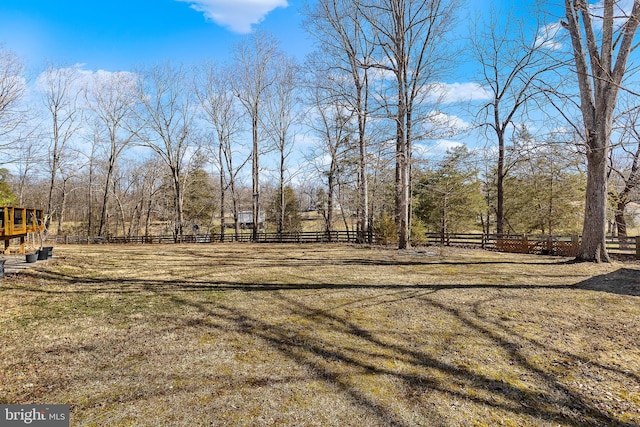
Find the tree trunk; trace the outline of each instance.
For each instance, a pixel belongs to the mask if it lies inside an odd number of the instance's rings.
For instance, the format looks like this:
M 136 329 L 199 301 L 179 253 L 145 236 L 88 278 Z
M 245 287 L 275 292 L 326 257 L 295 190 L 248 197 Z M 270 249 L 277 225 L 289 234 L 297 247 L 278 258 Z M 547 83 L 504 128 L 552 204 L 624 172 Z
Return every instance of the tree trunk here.
M 144 234 L 145 236 L 149 236 L 151 223 L 151 214 L 152 210 L 153 202 L 152 196 L 150 194 L 149 199 L 149 200 L 147 205 L 145 223 L 145 230 Z
M 280 209 L 278 221 L 278 234 L 280 235 L 284 232 L 285 212 L 285 195 L 284 191 L 285 171 L 285 143 L 284 139 L 280 141 L 281 152 L 280 153 L 279 187 L 280 205 Z
M 362 243 L 366 242 L 371 244 L 369 229 L 370 226 L 369 221 L 369 211 L 368 188 L 368 184 L 366 154 L 366 146 L 361 143 L 360 148 L 360 193 L 361 215 L 361 223 L 359 228 L 361 233 L 360 242 Z
M 223 152 L 223 144 L 221 139 L 218 149 L 219 165 L 220 171 L 219 175 L 220 191 L 220 242 L 224 242 L 225 238 L 225 199 L 224 171 Z
M 398 235 L 398 249 L 405 249 L 410 248 L 409 217 L 409 179 L 408 175 L 409 171 L 408 144 L 406 130 L 407 108 L 405 100 L 405 91 L 404 70 L 402 69 L 397 73 L 398 83 L 398 110 L 396 118 L 396 139 L 396 204 Z
M 504 134 L 500 131 L 498 134 L 498 142 L 499 148 L 497 170 L 497 195 L 496 218 L 496 232 L 498 236 L 502 236 L 504 233 L 504 184 L 505 174 L 504 170 L 505 154 Z
M 441 233 L 440 240 L 442 245 L 444 245 L 447 232 L 447 214 L 448 216 L 447 207 L 447 199 L 446 192 L 443 196 L 443 200 L 441 212 Z
M 224 202 L 225 204 L 225 190 L 222 186 L 221 188 L 221 192 L 220 199 L 221 204 L 220 211 L 220 242 L 224 242 L 225 240 L 225 226 L 226 228 L 225 218 L 226 212 Z
M 106 178 L 106 182 L 103 195 L 103 199 L 101 215 L 99 226 L 98 236 L 101 237 L 104 235 L 104 231 L 106 222 L 107 207 L 109 199 L 108 194 L 109 196 L 109 188 L 113 171 L 114 166 L 113 159 L 110 159 L 107 173 Z
M 578 85 L 580 92 L 580 104 L 585 132 L 584 136 L 587 148 L 587 184 L 583 238 L 576 261 L 584 261 L 609 262 L 609 257 L 606 250 L 607 171 L 613 113 L 616 107 L 618 91 L 622 83 L 624 75 L 627 70 L 627 61 L 634 44 L 634 40 L 640 21 L 640 1 L 635 0 L 627 22 L 623 26 L 616 22 L 615 16 L 617 5 L 615 0 L 603 0 L 602 5 L 602 13 L 596 18 L 583 0 L 565 0 L 566 21 L 561 22 L 569 31 L 571 38 Z M 597 33 L 594 28 L 594 17 L 600 23 Z M 596 33 L 602 34 L 596 38 Z
M 327 207 L 325 223 L 325 229 L 329 242 L 332 238 L 331 235 L 333 220 L 333 210 L 334 208 L 333 203 L 335 188 L 334 180 L 335 168 L 336 168 L 335 164 L 336 160 L 332 158 L 332 160 L 328 177 Z
M 258 112 L 254 111 L 252 118 L 253 147 L 252 164 L 252 187 L 253 191 L 252 204 L 253 223 L 252 238 L 253 241 L 257 241 L 258 237 L 259 219 L 259 204 L 260 200 L 259 193 L 259 160 L 258 131 Z
M 57 229 L 57 234 L 60 235 L 63 233 L 63 226 L 64 216 L 66 207 L 66 203 L 67 191 L 66 193 L 67 180 L 63 179 L 62 189 L 61 193 L 60 212 L 59 210 Z
M 179 173 L 176 171 L 174 171 L 174 195 L 175 199 L 174 204 L 175 217 L 174 232 L 174 241 L 177 243 L 182 242 L 183 232 L 183 206 L 182 187 L 180 182 Z
M 626 203 L 620 200 L 617 204 L 615 214 L 615 219 L 617 230 L 619 244 L 621 248 L 628 248 L 627 229 L 626 221 L 625 216 Z
M 606 247 L 606 218 L 607 194 L 607 172 L 608 144 L 606 148 L 598 149 L 589 149 L 587 156 L 587 182 L 585 208 L 585 214 L 582 233 L 582 241 L 579 252 L 576 259 L 580 261 L 610 262 Z M 593 145 L 590 140 L 589 146 L 595 146 Z

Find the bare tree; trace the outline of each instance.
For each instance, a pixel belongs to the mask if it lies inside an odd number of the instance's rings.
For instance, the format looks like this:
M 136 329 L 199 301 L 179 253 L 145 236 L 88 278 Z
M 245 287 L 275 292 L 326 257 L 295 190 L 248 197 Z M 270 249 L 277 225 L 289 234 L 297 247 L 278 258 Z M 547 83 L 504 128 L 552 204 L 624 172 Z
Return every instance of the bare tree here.
M 585 0 L 565 0 L 566 21 L 561 23 L 569 32 L 571 38 L 576 74 L 580 96 L 580 109 L 582 114 L 584 129 L 578 129 L 586 145 L 587 169 L 587 182 L 584 220 L 581 244 L 577 260 L 601 262 L 609 262 L 606 244 L 607 172 L 613 116 L 617 102 L 618 93 L 623 83 L 623 79 L 627 70 L 627 63 L 640 22 L 640 0 L 634 0 L 630 13 L 621 8 L 621 2 L 614 0 L 605 0 L 598 6 L 588 5 Z
M 24 95 L 26 89 L 26 85 L 23 76 L 23 65 L 17 56 L 11 51 L 5 50 L 0 47 L 0 150 L 11 146 L 14 141 L 10 136 L 23 122 L 25 113 L 20 106 L 20 102 Z
M 277 221 L 277 232 L 282 234 L 284 225 L 286 212 L 285 193 L 285 186 L 290 178 L 287 174 L 288 170 L 286 162 L 293 149 L 293 141 L 292 128 L 300 119 L 297 107 L 299 103 L 298 90 L 301 81 L 300 76 L 300 69 L 293 59 L 284 57 L 275 66 L 275 79 L 270 91 L 270 95 L 266 103 L 266 112 L 264 121 L 266 133 L 278 153 L 279 160 L 278 165 L 278 190 L 280 210 Z
M 139 224 L 138 229 L 142 229 L 142 220 L 144 217 L 144 237 L 150 237 L 152 215 L 158 203 L 158 196 L 162 189 L 163 177 L 161 172 L 163 161 L 156 155 L 153 157 L 136 163 L 132 171 L 134 171 L 133 179 L 135 180 L 136 190 L 134 196 L 138 202 L 135 207 L 136 211 L 136 223 Z
M 508 134 L 510 130 L 515 133 L 518 129 L 517 121 L 526 121 L 529 106 L 540 93 L 539 87 L 546 74 L 562 65 L 548 55 L 549 45 L 546 38 L 555 35 L 553 32 L 539 33 L 537 27 L 527 39 L 526 30 L 517 25 L 518 21 L 509 16 L 505 17 L 493 10 L 486 22 L 482 22 L 475 27 L 470 37 L 470 51 L 472 58 L 480 67 L 480 73 L 477 82 L 490 92 L 491 98 L 481 109 L 478 115 L 479 121 L 478 125 L 494 136 L 498 146 L 496 170 L 496 234 L 503 234 L 505 217 L 504 184 L 510 170 L 516 163 L 506 161 Z
M 334 202 L 337 195 L 340 169 L 345 160 L 345 156 L 350 147 L 349 140 L 352 134 L 351 127 L 353 116 L 352 112 L 348 109 L 338 100 L 331 96 L 331 91 L 322 88 L 327 86 L 321 83 L 325 76 L 320 73 L 316 73 L 316 78 L 310 86 L 311 103 L 311 110 L 308 116 L 309 125 L 319 140 L 319 152 L 312 153 L 311 163 L 315 164 L 321 174 L 327 181 L 326 206 L 324 210 L 325 230 L 330 239 L 334 220 L 333 215 L 335 208 Z
M 396 129 L 395 141 L 396 179 L 396 222 L 398 226 L 398 246 L 401 250 L 410 246 L 411 174 L 412 143 L 419 138 L 417 128 L 420 118 L 416 116 L 421 105 L 425 102 L 429 83 L 446 70 L 451 56 L 450 45 L 445 38 L 453 26 L 456 2 L 444 2 L 440 0 L 361 0 L 358 5 L 363 17 L 373 27 L 370 36 L 377 46 L 377 63 L 370 65 L 393 75 L 393 84 L 387 87 L 381 98 L 385 102 L 390 117 L 394 120 Z
M 50 175 L 45 228 L 47 227 L 54 212 L 54 190 L 56 186 L 56 179 L 66 154 L 67 146 L 80 127 L 82 116 L 82 110 L 79 106 L 79 98 L 82 94 L 83 88 L 79 81 L 79 74 L 77 68 L 55 68 L 51 66 L 38 77 L 38 85 L 42 93 L 45 105 L 49 112 L 51 120 L 49 152 L 49 163 Z
M 128 227 L 126 231 L 126 236 L 130 237 L 143 235 L 143 219 L 154 191 L 160 186 L 156 183 L 160 181 L 158 171 L 162 169 L 162 165 L 154 164 L 154 159 L 147 159 L 127 158 L 126 161 L 120 162 L 119 169 L 124 170 L 120 173 L 126 178 L 127 184 L 126 189 L 128 194 L 119 196 L 121 197 L 126 196 L 125 203 L 127 206 L 128 222 Z
M 252 236 L 253 240 L 257 240 L 258 229 L 260 221 L 260 183 L 259 179 L 260 165 L 259 161 L 260 151 L 260 135 L 259 128 L 265 94 L 274 81 L 274 76 L 272 70 L 274 64 L 280 55 L 278 44 L 274 38 L 266 33 L 254 32 L 238 44 L 234 49 L 235 65 L 235 75 L 233 88 L 234 92 L 246 110 L 251 120 L 252 138 L 252 197 L 253 225 Z
M 616 120 L 619 134 L 618 143 L 612 146 L 610 157 L 608 176 L 609 195 L 613 202 L 615 211 L 614 216 L 615 224 L 621 245 L 627 245 L 627 224 L 625 216 L 626 207 L 634 200 L 634 192 L 640 183 L 640 107 L 632 106 L 621 114 Z M 636 98 L 635 94 L 629 96 Z
M 20 138 L 15 149 L 17 156 L 16 166 L 18 179 L 17 185 L 18 187 L 18 202 L 20 206 L 24 206 L 25 194 L 28 187 L 28 181 L 35 178 L 35 173 L 45 160 L 45 153 L 38 138 L 34 134 L 29 136 Z
M 78 170 L 78 165 L 73 164 L 70 162 L 63 162 L 59 169 L 59 177 L 60 197 L 58 201 L 57 214 L 57 225 L 56 234 L 61 236 L 64 232 L 64 224 L 67 208 L 68 197 L 70 191 L 76 188 L 72 186 L 74 183 L 74 179 Z
M 367 126 L 369 118 L 372 113 L 370 99 L 370 68 L 373 62 L 375 43 L 370 35 L 371 29 L 362 15 L 358 1 L 346 0 L 319 0 L 313 8 L 307 8 L 308 24 L 311 34 L 317 37 L 320 44 L 318 54 L 312 63 L 314 68 L 326 73 L 335 92 L 334 96 L 339 97 L 346 108 L 350 109 L 357 118 L 358 136 L 357 140 L 358 152 L 359 197 L 358 222 L 359 240 L 363 242 L 370 239 L 368 151 L 369 136 Z
M 105 232 L 105 228 L 111 183 L 117 160 L 134 137 L 135 132 L 128 130 L 133 116 L 134 107 L 137 101 L 136 92 L 136 76 L 127 72 L 105 73 L 99 72 L 94 74 L 92 83 L 86 92 L 88 104 L 96 119 L 98 125 L 102 131 L 102 143 L 106 156 L 106 170 L 102 201 L 102 206 L 98 231 L 98 236 L 102 237 Z
M 138 88 L 139 100 L 141 105 L 139 116 L 143 122 L 144 126 L 138 134 L 143 143 L 154 151 L 168 168 L 173 192 L 173 234 L 176 242 L 180 241 L 183 235 L 183 223 L 184 183 L 187 176 L 186 172 L 189 162 L 195 153 L 193 137 L 193 124 L 195 113 L 192 91 L 185 90 L 189 85 L 185 72 L 182 67 L 175 67 L 168 63 L 161 66 L 157 66 L 144 73 Z
M 243 114 L 238 110 L 236 103 L 237 99 L 232 91 L 232 75 L 230 69 L 218 68 L 213 64 L 209 64 L 202 71 L 196 84 L 196 92 L 205 113 L 205 119 L 213 126 L 215 137 L 217 141 L 216 147 L 210 145 L 209 150 L 217 160 L 219 173 L 220 197 L 220 240 L 225 241 L 226 194 L 229 190 L 232 199 L 235 239 L 239 238 L 239 195 L 236 188 L 236 181 L 237 175 L 250 158 L 246 156 L 239 166 L 234 166 L 234 143 L 239 133 L 243 130 L 242 125 Z

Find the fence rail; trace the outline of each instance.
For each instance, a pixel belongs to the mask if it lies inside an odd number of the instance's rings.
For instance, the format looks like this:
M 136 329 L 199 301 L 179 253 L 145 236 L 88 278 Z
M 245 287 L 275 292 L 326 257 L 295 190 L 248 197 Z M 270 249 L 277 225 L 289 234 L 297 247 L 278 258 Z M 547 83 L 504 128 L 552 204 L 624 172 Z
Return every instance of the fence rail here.
M 429 244 L 438 244 L 450 246 L 467 246 L 518 252 L 561 254 L 568 256 L 575 256 L 574 250 L 579 246 L 580 236 L 574 235 L 530 235 L 522 234 L 504 235 L 473 233 L 466 233 L 447 234 L 443 237 L 440 233 L 428 233 L 426 237 Z M 638 254 L 640 237 L 626 237 L 608 236 L 606 240 L 606 248 L 611 253 Z M 524 251 L 525 246 L 530 250 Z
M 242 233 L 237 236 L 225 233 L 225 235 L 215 234 L 185 235 L 178 239 L 173 236 L 121 236 L 117 237 L 55 236 L 55 242 L 59 244 L 158 244 L 181 243 L 205 243 L 228 242 L 253 242 L 251 233 Z M 353 243 L 358 242 L 357 233 L 352 231 L 333 231 L 331 232 L 309 232 L 287 233 L 259 233 L 255 242 L 262 243 L 328 243 L 332 242 L 341 243 Z
M 504 235 L 473 233 L 451 233 L 443 236 L 438 233 L 427 233 L 426 238 L 426 244 L 437 245 L 476 247 L 486 249 L 493 249 L 510 252 L 546 254 L 569 256 L 576 256 L 579 245 L 579 236 L 563 235 Z M 232 233 L 227 233 L 223 236 L 216 234 L 186 235 L 177 241 L 173 236 L 139 236 L 117 237 L 55 236 L 55 242 L 59 244 L 155 244 L 188 243 L 243 242 L 253 242 L 251 233 L 243 233 L 237 236 Z M 352 231 L 333 231 L 328 232 L 268 233 L 259 233 L 256 242 L 261 243 L 355 243 L 359 242 L 357 233 Z M 610 253 L 629 254 L 635 254 L 640 260 L 640 237 L 607 237 L 607 249 Z M 374 236 L 373 241 L 377 242 Z

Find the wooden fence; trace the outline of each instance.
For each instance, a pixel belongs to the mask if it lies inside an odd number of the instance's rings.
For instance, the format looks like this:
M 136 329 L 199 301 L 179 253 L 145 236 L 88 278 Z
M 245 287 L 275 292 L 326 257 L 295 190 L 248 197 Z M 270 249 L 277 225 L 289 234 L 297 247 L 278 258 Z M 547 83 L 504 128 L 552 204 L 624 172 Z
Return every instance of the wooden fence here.
M 579 247 L 579 236 L 515 235 L 502 235 L 475 233 L 468 233 L 448 234 L 443 237 L 438 233 L 427 233 L 426 242 L 430 245 L 462 246 L 496 250 L 508 252 L 559 255 L 564 256 L 575 256 Z M 356 232 L 348 231 L 334 231 L 332 232 L 265 233 L 258 233 L 257 243 L 358 243 L 358 237 Z M 177 243 L 173 236 L 96 237 L 76 236 L 55 236 L 55 242 L 59 244 L 164 244 Z M 233 233 L 226 233 L 223 238 L 218 234 L 184 235 L 178 243 L 209 243 L 238 241 L 243 242 L 252 242 L 252 233 L 243 233 L 236 237 Z M 607 237 L 607 249 L 610 253 L 629 254 L 635 254 L 640 260 L 640 237 L 629 237 L 625 238 Z M 377 242 L 374 236 L 373 241 Z
M 55 242 L 61 244 L 158 244 L 181 243 L 205 243 L 228 242 L 253 242 L 251 233 L 241 233 L 237 237 L 232 233 L 225 233 L 224 237 L 218 234 L 183 235 L 180 239 L 176 239 L 172 236 L 141 236 L 107 237 L 67 236 L 55 236 Z M 334 231 L 330 232 L 265 233 L 258 233 L 258 239 L 254 242 L 263 243 L 354 243 L 358 242 L 357 233 L 352 231 Z
M 427 238 L 428 244 L 437 244 L 449 246 L 461 246 L 478 247 L 486 249 L 494 249 L 507 252 L 545 254 L 568 256 L 576 256 L 579 248 L 580 237 L 576 235 L 551 235 L 504 235 L 500 236 L 493 234 L 470 233 L 448 234 L 443 237 L 440 233 L 428 233 Z M 606 242 L 607 252 L 623 254 L 636 254 L 640 260 L 640 237 L 620 237 L 608 236 Z

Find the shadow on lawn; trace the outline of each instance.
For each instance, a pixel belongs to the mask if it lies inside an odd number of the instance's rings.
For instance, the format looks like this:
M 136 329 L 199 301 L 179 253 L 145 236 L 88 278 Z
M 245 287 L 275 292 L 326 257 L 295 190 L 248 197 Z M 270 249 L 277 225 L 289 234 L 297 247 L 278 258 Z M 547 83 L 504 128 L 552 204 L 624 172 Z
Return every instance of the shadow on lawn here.
M 439 360 L 437 355 L 416 350 L 414 345 L 398 336 L 363 328 L 353 321 L 330 310 L 311 307 L 296 299 L 280 294 L 281 303 L 292 315 L 314 320 L 313 325 L 307 327 L 329 330 L 333 336 L 342 335 L 344 339 L 326 342 L 321 339 L 311 339 L 304 332 L 286 324 L 274 325 L 249 312 L 230 305 L 201 303 L 172 294 L 165 295 L 178 304 L 194 307 L 208 316 L 234 325 L 235 330 L 254 338 L 258 337 L 290 360 L 309 369 L 317 379 L 336 385 L 354 403 L 364 408 L 385 425 L 403 426 L 409 425 L 389 402 L 369 396 L 349 379 L 356 372 L 381 378 L 392 377 L 404 383 L 407 394 L 417 396 L 426 393 L 438 392 L 460 400 L 467 401 L 517 414 L 528 415 L 536 419 L 572 426 L 618 426 L 633 425 L 620 422 L 598 408 L 598 403 L 580 396 L 556 379 L 553 374 L 536 367 L 521 350 L 521 342 L 529 340 L 497 324 L 480 319 L 477 315 L 438 302 L 430 297 L 437 289 L 412 294 L 411 298 L 417 298 L 441 312 L 456 318 L 467 328 L 491 341 L 505 352 L 509 358 L 546 387 L 544 391 L 533 388 L 518 387 L 459 366 Z M 449 425 L 441 408 L 430 410 L 422 404 L 420 418 L 432 425 Z M 393 361 L 399 361 L 423 372 L 418 374 L 405 370 L 389 368 Z M 435 370 L 445 375 L 446 381 L 430 376 L 429 370 Z M 342 369 L 332 368 L 331 362 L 338 362 Z M 464 384 L 466 388 L 452 388 L 451 384 Z M 577 356 L 564 352 L 565 356 L 578 360 Z M 350 368 L 349 373 L 344 372 L 344 365 Z
M 612 293 L 616 294 L 632 296 L 640 296 L 640 270 L 622 268 L 612 273 L 596 276 L 577 284 L 576 287 L 580 289 Z
M 112 281 L 102 278 L 87 279 L 53 272 L 27 273 L 73 285 L 90 285 L 68 289 L 69 293 L 99 292 L 120 293 L 147 291 L 163 296 L 177 305 L 195 308 L 213 322 L 198 325 L 215 329 L 229 329 L 252 338 L 258 338 L 289 360 L 308 369 L 316 380 L 323 381 L 340 389 L 352 404 L 360 406 L 377 419 L 380 424 L 402 426 L 411 425 L 392 403 L 370 395 L 351 380 L 355 372 L 382 378 L 392 378 L 404 385 L 405 395 L 397 398 L 409 401 L 415 396 L 436 392 L 458 399 L 547 422 L 573 426 L 633 426 L 619 421 L 599 408 L 600 402 L 577 393 L 554 376 L 531 361 L 530 350 L 534 348 L 577 363 L 589 363 L 618 376 L 625 376 L 632 381 L 640 381 L 637 375 L 593 362 L 564 350 L 557 349 L 518 333 L 496 319 L 481 315 L 476 304 L 470 308 L 444 303 L 435 297 L 437 292 L 444 290 L 584 289 L 638 296 L 639 274 L 636 270 L 622 269 L 572 285 L 551 286 L 518 285 L 344 285 L 325 283 L 289 285 L 230 282 L 216 283 L 200 280 L 179 283 L 149 279 L 121 280 Z M 471 334 L 488 341 L 529 377 L 526 383 L 535 382 L 535 387 L 522 387 L 492 378 L 471 368 L 453 363 L 440 355 L 422 351 L 409 340 L 391 331 L 386 331 L 384 324 L 376 325 L 376 329 L 362 327 L 337 307 L 319 308 L 306 304 L 304 300 L 280 291 L 299 290 L 337 290 L 342 289 L 380 292 L 369 297 L 374 307 L 377 300 L 384 299 L 379 305 L 410 299 L 429 307 L 439 316 L 453 318 Z M 200 292 L 228 290 L 272 292 L 276 303 L 289 315 L 312 320 L 304 329 L 293 324 L 281 323 L 275 324 L 255 313 L 220 301 L 211 301 L 198 297 Z M 443 408 L 430 409 L 425 405 L 415 406 L 422 420 L 432 425 L 448 425 Z M 325 331 L 328 335 L 343 338 L 327 341 L 306 333 L 309 328 Z M 394 368 L 395 361 L 400 361 L 411 369 Z M 32 286 L 29 291 L 58 293 Z M 434 371 L 444 375 L 445 381 L 429 373 Z

